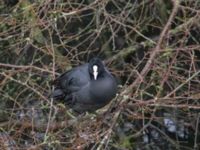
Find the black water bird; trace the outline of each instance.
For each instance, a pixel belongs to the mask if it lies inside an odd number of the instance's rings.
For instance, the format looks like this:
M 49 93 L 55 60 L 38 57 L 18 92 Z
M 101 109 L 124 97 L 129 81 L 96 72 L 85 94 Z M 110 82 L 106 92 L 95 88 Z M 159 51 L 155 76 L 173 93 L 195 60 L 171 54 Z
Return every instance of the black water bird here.
M 67 105 L 77 112 L 82 113 L 87 111 L 92 112 L 104 106 L 110 102 L 115 96 L 117 91 L 117 83 L 114 77 L 113 76 L 104 65 L 102 61 L 98 58 L 93 58 L 87 63 L 80 66 L 74 68 L 66 72 L 56 79 L 54 83 L 55 85 L 55 89 L 52 95 L 53 99 L 60 99 L 65 101 Z

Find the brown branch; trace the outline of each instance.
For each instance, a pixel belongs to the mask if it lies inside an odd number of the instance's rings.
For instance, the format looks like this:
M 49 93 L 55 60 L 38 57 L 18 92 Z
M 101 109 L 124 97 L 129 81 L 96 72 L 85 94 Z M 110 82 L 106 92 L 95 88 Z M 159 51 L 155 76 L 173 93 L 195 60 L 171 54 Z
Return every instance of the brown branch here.
M 23 82 L 19 80 L 17 80 L 3 72 L 4 73 L 0 73 L 0 75 L 1 75 L 9 79 L 10 80 L 15 82 L 26 87 L 35 93 L 42 98 L 48 102 L 49 102 L 48 98 L 46 97 L 41 93 L 33 87 L 32 87 L 25 82 Z
M 154 60 L 156 56 L 159 52 L 161 48 L 161 45 L 163 41 L 168 33 L 168 31 L 175 16 L 178 10 L 179 2 L 178 0 L 172 0 L 173 5 L 173 9 L 171 14 L 167 22 L 167 23 L 164 28 L 160 35 L 160 37 L 157 44 L 155 48 L 152 52 L 149 59 L 146 64 L 142 71 L 141 72 L 141 76 L 144 78 L 146 75 L 150 70 L 153 64 L 153 60 Z M 129 93 L 130 93 L 131 89 L 135 86 L 141 82 L 142 82 L 141 78 L 142 77 L 138 77 L 132 84 L 121 93 L 121 95 L 125 95 Z
M 16 65 L 10 64 L 0 63 L 0 66 L 5 67 L 13 68 L 20 69 L 34 69 L 42 72 L 46 72 L 52 74 L 54 74 L 54 71 L 50 71 L 45 69 L 30 65 Z M 57 75 L 61 75 L 59 73 L 55 73 Z

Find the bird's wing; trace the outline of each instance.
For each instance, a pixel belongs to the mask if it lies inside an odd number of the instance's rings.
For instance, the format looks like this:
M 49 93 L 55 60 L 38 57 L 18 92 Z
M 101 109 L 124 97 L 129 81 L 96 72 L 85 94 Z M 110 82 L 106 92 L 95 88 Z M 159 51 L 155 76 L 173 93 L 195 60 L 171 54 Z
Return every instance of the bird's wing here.
M 62 88 L 62 83 L 64 80 L 68 80 L 67 76 L 68 78 L 68 73 L 69 75 L 72 70 L 69 70 L 63 73 L 53 81 L 53 85 L 55 85 L 55 87 L 60 88 Z
M 81 89 L 84 85 L 88 83 L 89 81 L 88 75 L 86 75 L 87 71 L 87 69 L 85 69 L 85 66 L 82 66 L 75 68 L 64 73 L 59 77 L 55 80 L 55 84 L 57 88 L 58 87 L 62 89 L 65 93 L 70 93 L 75 92 Z

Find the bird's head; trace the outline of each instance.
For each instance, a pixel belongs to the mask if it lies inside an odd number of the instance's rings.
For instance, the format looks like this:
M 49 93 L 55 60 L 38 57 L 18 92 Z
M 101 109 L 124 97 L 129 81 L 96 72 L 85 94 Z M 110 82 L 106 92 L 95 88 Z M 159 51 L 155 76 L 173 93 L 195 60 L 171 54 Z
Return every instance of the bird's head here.
M 104 66 L 103 62 L 98 58 L 92 58 L 89 62 L 89 73 L 92 79 L 97 80 L 100 76 L 101 78 L 101 76 L 105 69 Z

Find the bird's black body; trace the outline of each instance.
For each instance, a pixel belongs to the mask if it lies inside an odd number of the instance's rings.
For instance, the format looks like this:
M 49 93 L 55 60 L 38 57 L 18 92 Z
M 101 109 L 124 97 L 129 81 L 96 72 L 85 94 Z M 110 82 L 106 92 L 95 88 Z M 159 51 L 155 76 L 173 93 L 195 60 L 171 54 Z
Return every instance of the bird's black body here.
M 55 89 L 53 93 L 53 98 L 56 99 L 63 99 L 71 108 L 77 112 L 81 113 L 87 111 L 94 111 L 104 106 L 109 103 L 111 99 L 115 97 L 117 90 L 117 84 L 115 79 L 111 74 L 105 67 L 101 60 L 97 58 L 92 58 L 90 62 L 80 66 L 74 68 L 67 72 L 66 72 L 59 77 L 55 80 Z M 95 64 L 98 68 L 98 74 L 97 79 L 94 79 L 93 72 L 93 67 Z

